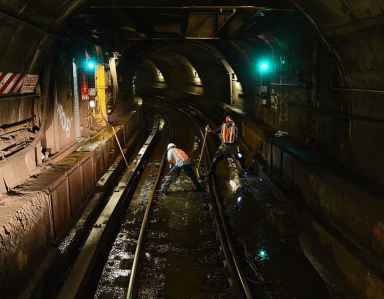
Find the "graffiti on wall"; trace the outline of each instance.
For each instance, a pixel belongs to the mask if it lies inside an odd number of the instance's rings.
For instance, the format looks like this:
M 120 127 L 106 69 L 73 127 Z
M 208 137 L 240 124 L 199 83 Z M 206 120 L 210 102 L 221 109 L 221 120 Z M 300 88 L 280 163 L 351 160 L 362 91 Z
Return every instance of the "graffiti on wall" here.
M 71 124 L 72 120 L 66 115 L 62 105 L 58 103 L 57 108 L 57 112 L 59 123 L 65 133 L 66 137 L 70 137 L 71 129 Z

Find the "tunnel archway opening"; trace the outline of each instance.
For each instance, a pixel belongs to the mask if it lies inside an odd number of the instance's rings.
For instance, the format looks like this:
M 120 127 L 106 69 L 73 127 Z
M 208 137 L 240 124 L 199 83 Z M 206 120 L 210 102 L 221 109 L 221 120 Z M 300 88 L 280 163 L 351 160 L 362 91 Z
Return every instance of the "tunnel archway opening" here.
M 156 53 L 156 58 L 163 61 L 168 70 L 169 76 L 172 76 L 173 84 L 174 82 L 173 88 L 180 91 L 180 95 L 189 95 L 200 96 L 204 94 L 204 83 L 198 71 L 195 67 L 187 57 L 176 52 L 170 51 L 161 51 L 160 53 Z
M 172 43 L 168 45 L 154 45 L 146 49 L 143 57 L 148 57 L 161 69 L 168 84 L 166 94 L 171 98 L 186 98 L 195 99 L 204 106 L 211 106 L 223 102 L 228 105 L 243 111 L 245 98 L 242 79 L 237 74 L 225 57 L 212 45 L 203 45 L 199 42 L 188 42 L 183 44 L 177 43 Z M 126 55 L 130 56 L 129 51 Z M 137 47 L 134 51 L 138 51 Z
M 135 97 L 136 95 L 141 96 L 156 93 L 161 93 L 161 90 L 167 88 L 167 83 L 165 78 L 162 72 L 158 67 L 153 61 L 149 59 L 145 59 L 140 65 L 138 65 L 132 77 L 132 93 Z

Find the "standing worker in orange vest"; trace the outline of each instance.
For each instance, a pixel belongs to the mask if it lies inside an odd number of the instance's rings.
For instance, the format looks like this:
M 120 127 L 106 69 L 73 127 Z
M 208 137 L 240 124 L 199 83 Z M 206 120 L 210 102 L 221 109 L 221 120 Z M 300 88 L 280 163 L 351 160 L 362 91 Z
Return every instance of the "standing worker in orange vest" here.
M 181 171 L 184 171 L 188 177 L 190 177 L 196 188 L 196 191 L 200 192 L 205 190 L 204 189 L 199 182 L 197 178 L 191 161 L 188 155 L 181 149 L 177 148 L 175 144 L 171 143 L 167 145 L 167 159 L 169 164 L 171 168 L 160 190 L 161 193 L 166 194 L 170 186 L 177 178 L 180 174 Z
M 236 150 L 236 143 L 238 136 L 238 130 L 234 122 L 230 116 L 226 116 L 224 122 L 221 127 L 213 132 L 220 133 L 221 144 L 215 154 L 213 158 L 212 163 L 207 174 L 207 177 L 211 175 L 215 170 L 218 162 L 223 159 L 229 157 L 235 158 Z M 207 127 L 207 131 L 212 132 L 208 125 Z

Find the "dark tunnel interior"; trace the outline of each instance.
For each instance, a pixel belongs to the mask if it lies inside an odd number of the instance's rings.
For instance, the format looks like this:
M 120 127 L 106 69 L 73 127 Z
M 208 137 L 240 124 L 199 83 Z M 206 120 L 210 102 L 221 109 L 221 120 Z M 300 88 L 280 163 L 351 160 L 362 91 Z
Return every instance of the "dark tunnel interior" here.
M 182 0 L 111 0 L 0 0 L 0 298 L 219 298 L 384 299 L 384 178 L 382 174 L 384 145 L 381 130 L 384 126 L 384 51 L 384 0 Z

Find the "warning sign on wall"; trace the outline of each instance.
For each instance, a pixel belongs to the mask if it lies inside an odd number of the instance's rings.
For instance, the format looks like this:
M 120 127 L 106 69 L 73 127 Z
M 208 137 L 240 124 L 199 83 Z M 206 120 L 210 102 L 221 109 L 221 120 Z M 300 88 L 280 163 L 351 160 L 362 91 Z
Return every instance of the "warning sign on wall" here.
M 21 94 L 30 93 L 34 93 L 36 88 L 36 87 L 39 77 L 38 75 L 26 74 L 28 75 L 25 75 L 22 87 L 20 91 Z
M 26 93 L 34 93 L 36 88 L 39 77 L 38 75 L 26 74 L 8 73 L 4 73 L 0 72 L 0 96 L 2 95 Z

